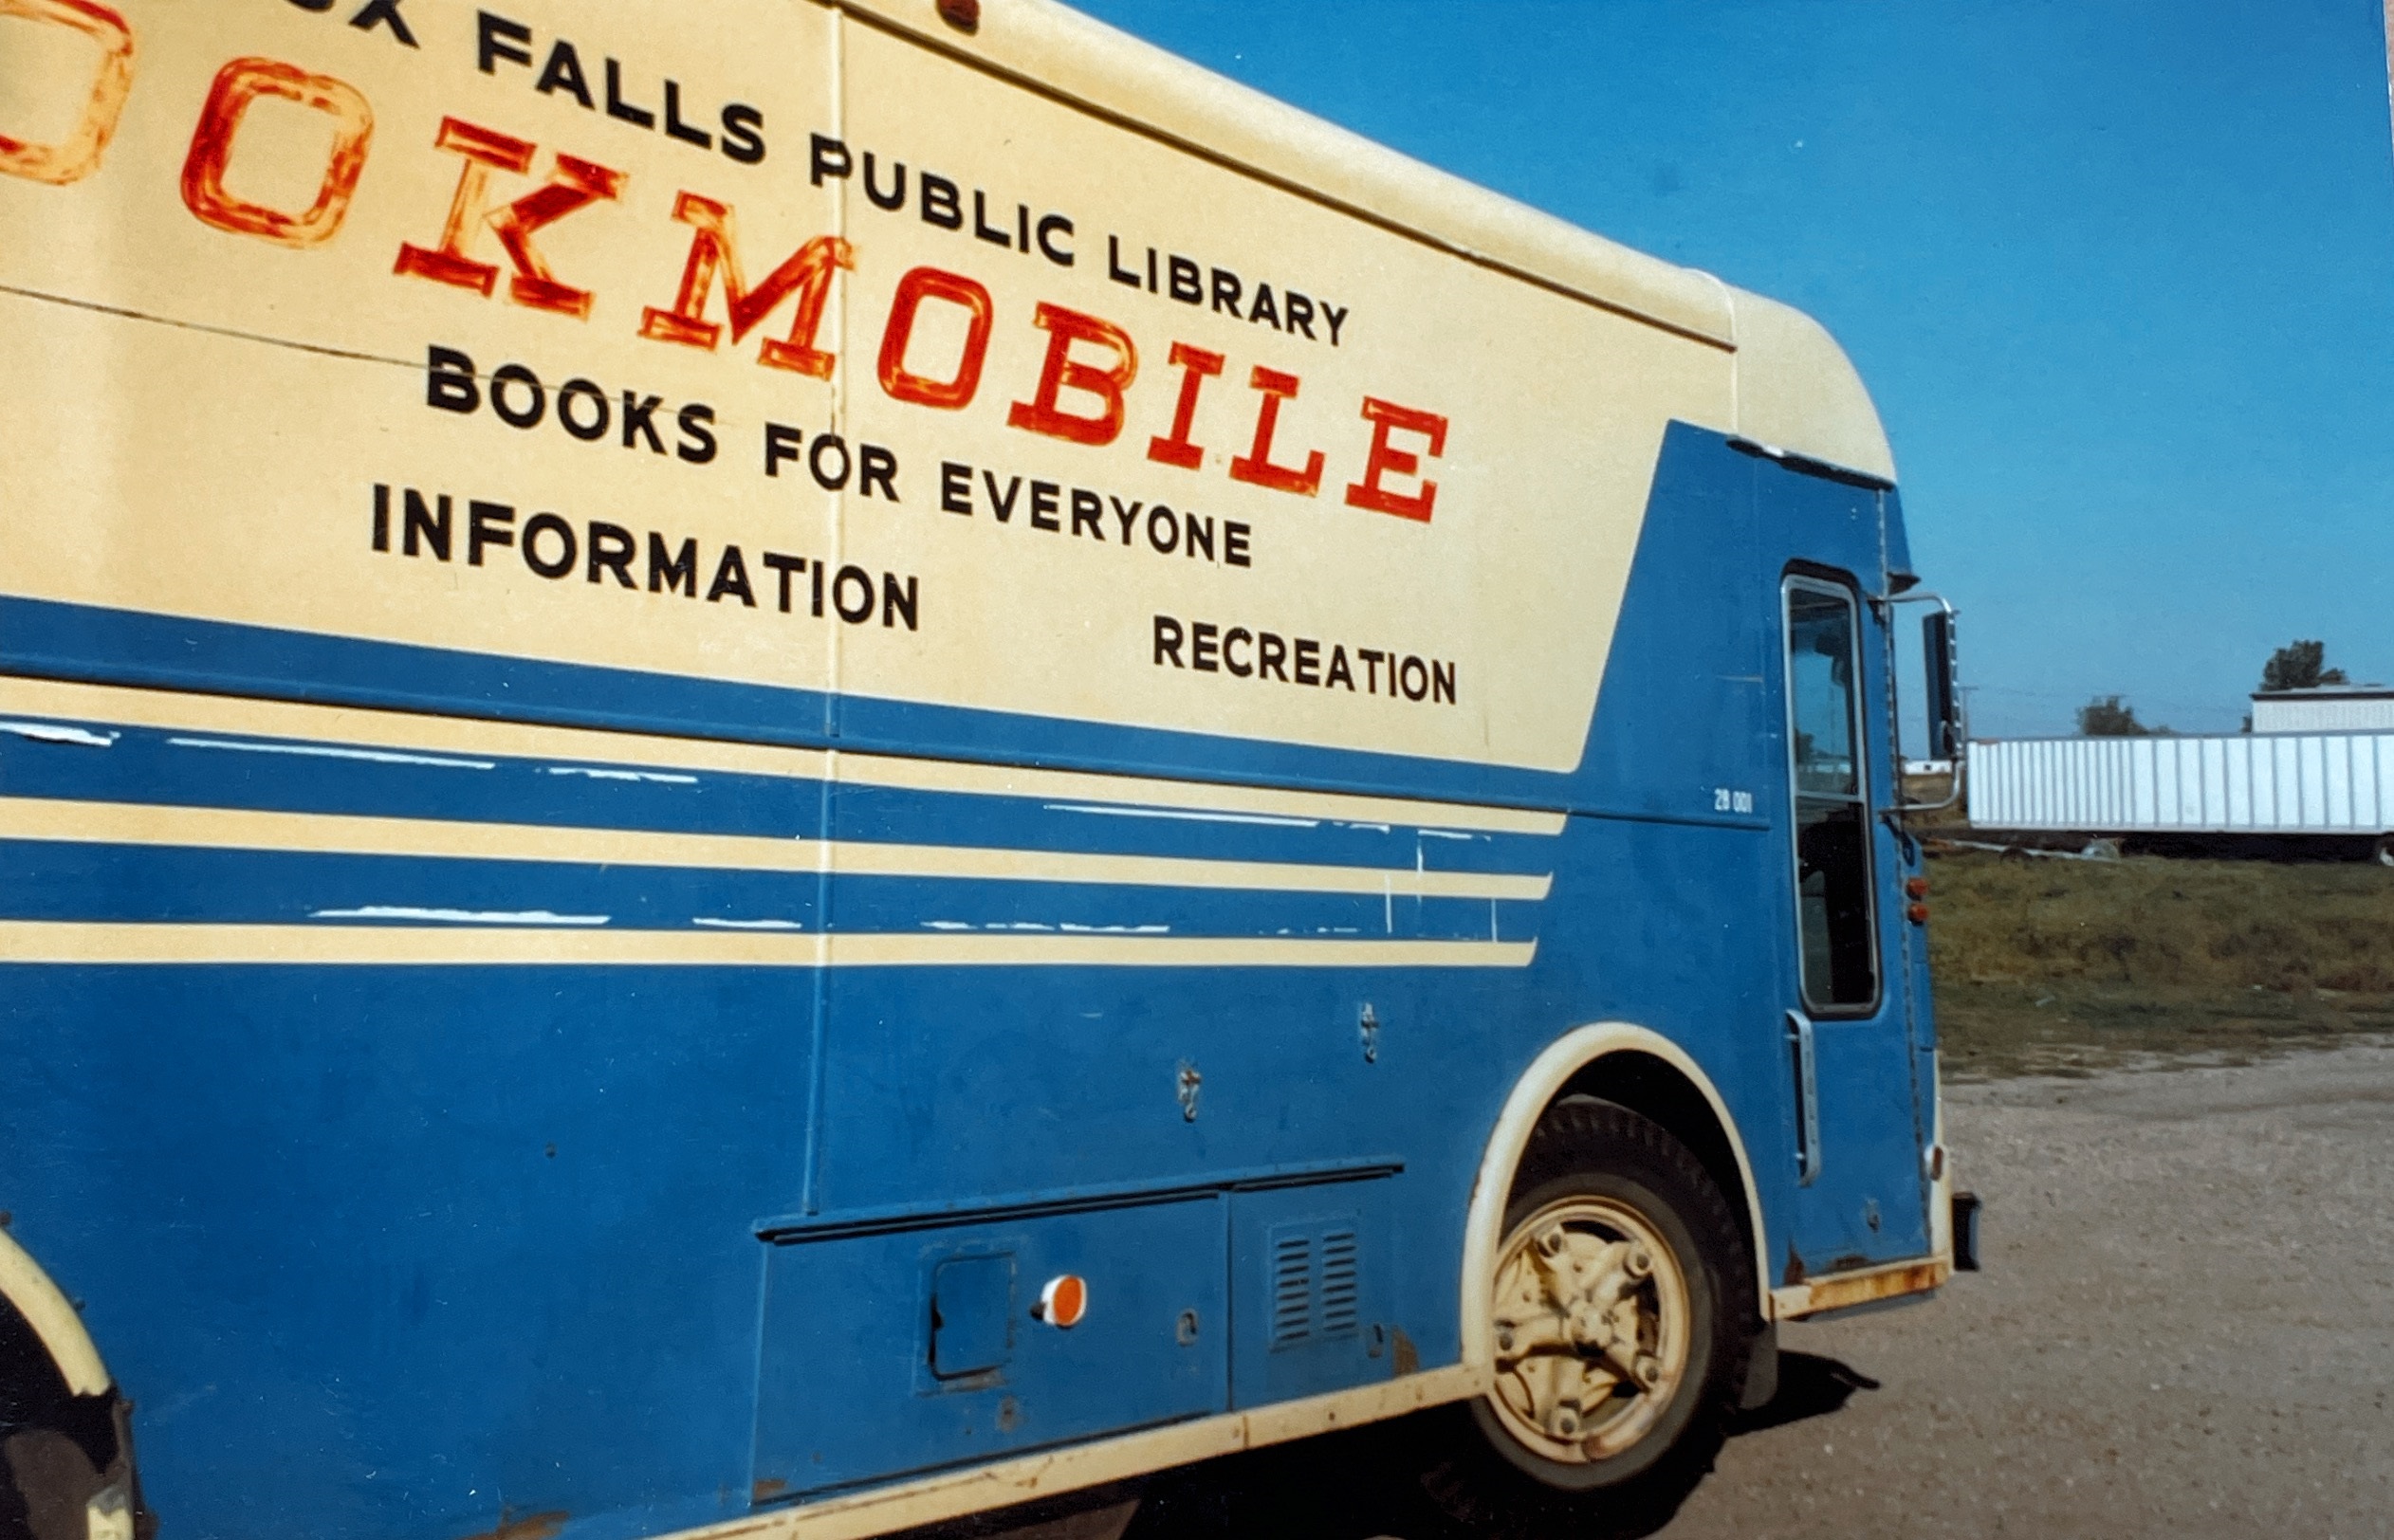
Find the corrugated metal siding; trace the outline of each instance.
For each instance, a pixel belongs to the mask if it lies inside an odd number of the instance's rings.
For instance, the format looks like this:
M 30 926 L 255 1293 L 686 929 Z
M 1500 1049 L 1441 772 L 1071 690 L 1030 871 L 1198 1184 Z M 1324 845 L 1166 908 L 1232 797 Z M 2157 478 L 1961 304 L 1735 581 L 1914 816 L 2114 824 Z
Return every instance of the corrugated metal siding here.
M 2324 696 L 2313 698 L 2285 699 L 2254 698 L 2253 705 L 2253 727 L 2256 734 L 2344 732 L 2394 732 L 2394 696 Z
M 2380 733 L 2000 741 L 1971 743 L 1966 802 L 1971 823 L 1991 828 L 2117 832 L 2382 833 L 2394 829 L 2394 733 Z

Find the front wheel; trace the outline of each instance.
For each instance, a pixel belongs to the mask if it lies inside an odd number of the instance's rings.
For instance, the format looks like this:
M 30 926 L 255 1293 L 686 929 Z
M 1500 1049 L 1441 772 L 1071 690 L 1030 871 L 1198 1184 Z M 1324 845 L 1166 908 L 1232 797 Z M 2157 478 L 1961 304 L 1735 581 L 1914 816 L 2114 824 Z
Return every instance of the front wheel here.
M 1490 1289 L 1488 1354 L 1496 1374 L 1490 1395 L 1425 1421 L 1421 1491 L 1455 1533 L 1519 1540 L 1644 1535 L 1662 1526 L 1710 1467 L 1737 1404 L 1759 1324 L 1753 1279 L 1731 1206 L 1688 1148 L 1653 1122 L 1615 1104 L 1575 1096 L 1550 1109 L 1532 1135 L 1512 1192 Z

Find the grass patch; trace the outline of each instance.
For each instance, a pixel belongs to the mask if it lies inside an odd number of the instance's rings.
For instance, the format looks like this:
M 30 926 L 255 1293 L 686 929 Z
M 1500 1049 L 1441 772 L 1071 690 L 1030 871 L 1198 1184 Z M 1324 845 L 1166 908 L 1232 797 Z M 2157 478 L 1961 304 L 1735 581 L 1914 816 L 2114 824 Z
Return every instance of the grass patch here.
M 2033 1072 L 2086 1072 L 2125 1063 L 2198 1058 L 2235 1063 L 2287 1049 L 2394 1032 L 2394 871 L 2374 864 L 2279 863 L 2135 857 L 2118 861 L 2079 861 L 1958 852 L 1935 860 L 1929 933 L 1943 1063 L 1956 1079 Z

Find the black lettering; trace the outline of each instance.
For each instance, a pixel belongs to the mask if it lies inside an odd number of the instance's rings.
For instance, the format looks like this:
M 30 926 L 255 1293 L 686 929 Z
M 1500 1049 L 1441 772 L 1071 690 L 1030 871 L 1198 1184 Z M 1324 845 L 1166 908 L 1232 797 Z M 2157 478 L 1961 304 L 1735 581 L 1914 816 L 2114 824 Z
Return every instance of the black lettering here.
M 1190 629 L 1191 638 L 1191 667 L 1198 671 L 1219 671 L 1217 628 L 1212 622 L 1193 622 Z
M 1423 700 L 1428 691 L 1427 669 L 1419 656 L 1408 655 L 1400 667 L 1398 676 L 1399 685 L 1406 698 L 1417 702 Z
M 1203 304 L 1205 297 L 1200 269 L 1197 263 L 1174 253 L 1167 261 L 1168 289 L 1170 299 L 1191 304 Z
M 1325 303 L 1320 307 L 1330 328 L 1330 340 L 1334 347 L 1338 345 L 1340 329 L 1349 313 L 1349 309 Z
M 1252 663 L 1243 664 L 1232 655 L 1233 646 L 1243 641 L 1253 642 L 1252 633 L 1244 628 L 1234 627 L 1225 633 L 1222 646 L 1222 658 L 1225 669 L 1234 676 L 1243 678 L 1251 676 L 1254 670 Z
M 857 485 L 860 498 L 873 497 L 875 486 L 879 486 L 883 498 L 894 504 L 900 501 L 894 486 L 897 460 L 894 452 L 885 447 L 872 444 L 861 444 L 858 450 Z
M 1209 516 L 1188 513 L 1183 516 L 1186 555 L 1193 559 L 1201 555 L 1209 561 L 1214 559 L 1214 520 Z
M 1211 289 L 1211 309 L 1218 313 L 1226 311 L 1233 319 L 1239 319 L 1243 284 L 1240 278 L 1230 270 L 1215 267 L 1210 270 Z
M 734 544 L 726 546 L 707 595 L 708 603 L 719 602 L 727 594 L 736 596 L 745 607 L 755 608 L 755 601 L 740 548 Z
M 777 478 L 779 463 L 799 459 L 803 435 L 799 430 L 768 420 L 764 425 L 764 471 L 769 478 Z
M 920 186 L 920 213 L 924 222 L 951 230 L 960 229 L 963 221 L 959 189 L 953 182 L 932 174 L 923 173 L 918 179 Z
M 852 564 L 841 566 L 833 582 L 832 596 L 835 609 L 842 620 L 852 624 L 860 623 L 870 618 L 875 607 L 875 590 L 871 576 L 861 568 Z M 847 599 L 852 580 L 860 593 L 858 602 L 853 609 Z
M 420 493 L 411 487 L 403 490 L 403 554 L 412 558 L 419 555 L 419 535 L 437 559 L 446 562 L 451 559 L 452 504 L 449 494 L 437 494 L 433 506 L 428 506 Z
M 1176 618 L 1157 614 L 1153 618 L 1153 665 L 1160 667 L 1169 659 L 1174 668 L 1185 668 L 1181 656 L 1181 649 L 1184 638 L 1183 628 Z
M 1316 339 L 1312 325 L 1315 310 L 1312 301 L 1304 294 L 1295 291 L 1287 291 L 1282 295 L 1286 320 L 1284 330 L 1302 333 L 1309 340 Z
M 853 167 L 853 156 L 842 140 L 818 133 L 810 135 L 810 185 L 819 187 L 827 176 L 844 178 L 850 174 Z
M 495 63 L 501 60 L 527 66 L 532 63 L 529 48 L 533 34 L 528 27 L 487 11 L 477 13 L 477 57 L 479 72 L 495 75 Z M 318 6 L 310 9 L 323 9 L 326 6 Z
M 426 400 L 429 406 L 454 412 L 470 414 L 480 409 L 481 396 L 472 358 L 460 351 L 433 345 L 428 350 Z
M 1144 504 L 1137 501 L 1133 501 L 1126 508 L 1121 499 L 1109 495 L 1109 499 L 1120 528 L 1122 542 L 1127 546 L 1132 545 L 1133 529 Z
M 1002 248 L 1012 248 L 1014 242 L 1011 234 L 1003 229 L 990 227 L 985 220 L 985 194 L 977 188 L 974 194 L 974 233 L 977 238 Z
M 1080 487 L 1071 488 L 1069 499 L 1072 534 L 1077 537 L 1083 533 L 1085 525 L 1087 533 L 1102 542 L 1104 539 L 1102 527 L 1103 499 L 1097 492 Z
M 560 423 L 570 435 L 587 443 L 607 436 L 611 424 L 611 405 L 604 392 L 591 380 L 578 377 L 566 382 L 559 388 L 556 406 Z M 569 405 L 579 398 L 594 403 L 595 417 L 586 423 L 578 419 Z
M 701 465 L 711 463 L 717 452 L 717 441 L 708 426 L 714 421 L 713 409 L 702 403 L 687 403 L 679 410 L 676 421 L 683 437 L 676 447 L 676 456 L 687 463 Z
M 1285 668 L 1287 650 L 1285 641 L 1276 633 L 1266 632 L 1259 634 L 1257 646 L 1257 671 L 1259 678 L 1267 674 L 1286 683 L 1288 678 Z
M 644 437 L 652 453 L 662 455 L 666 452 L 653 423 L 653 415 L 661 405 L 661 397 L 652 395 L 641 397 L 634 391 L 624 390 L 621 400 L 621 446 L 626 449 L 634 449 L 637 438 Z
M 792 598 L 791 594 L 793 574 L 806 569 L 806 559 L 770 551 L 762 552 L 760 559 L 764 565 L 777 573 L 779 580 L 778 606 L 782 614 L 791 613 Z
M 706 150 L 712 147 L 712 136 L 683 121 L 680 116 L 680 85 L 671 79 L 664 81 L 664 129 L 668 136 Z
M 875 175 L 876 159 L 874 153 L 867 151 L 863 162 L 863 184 L 868 199 L 876 207 L 886 211 L 894 211 L 902 207 L 906 201 L 907 172 L 903 162 L 893 163 L 893 176 L 891 191 L 885 194 L 878 188 Z
M 1248 314 L 1249 322 L 1268 322 L 1277 329 L 1280 329 L 1280 321 L 1269 283 L 1259 284 Z
M 374 484 L 372 491 L 372 550 L 388 553 L 390 537 L 390 488 L 386 484 Z
M 584 109 L 594 109 L 595 104 L 577 51 L 570 42 L 561 39 L 554 44 L 536 83 L 536 90 L 543 94 L 553 94 L 560 90 L 567 91 Z
M 673 590 L 692 598 L 696 596 L 697 542 L 694 538 L 686 539 L 677 550 L 670 553 L 662 536 L 651 530 L 648 537 L 648 591 L 652 594 Z
M 895 575 L 884 572 L 883 577 L 883 624 L 885 629 L 893 628 L 898 618 L 903 618 L 907 629 L 912 632 L 918 629 L 917 619 L 918 606 L 917 579 L 911 576 L 906 578 L 902 589 Z
M 1176 549 L 1179 540 L 1179 524 L 1177 517 L 1168 505 L 1158 504 L 1150 511 L 1147 527 L 1148 536 L 1151 547 L 1159 553 L 1169 555 Z
M 1385 654 L 1378 650 L 1357 649 L 1356 656 L 1366 664 L 1366 692 L 1379 694 L 1377 680 L 1380 663 Z
M 525 565 L 537 575 L 549 579 L 562 578 L 577 566 L 579 551 L 577 539 L 570 523 L 553 512 L 542 512 L 530 517 L 523 526 L 521 550 Z M 540 555 L 539 543 L 541 537 L 554 533 L 559 542 L 559 552 L 553 560 Z
M 418 45 L 398 9 L 401 0 L 368 0 L 367 4 L 351 19 L 349 26 L 363 30 L 371 30 L 378 26 L 388 26 L 396 41 L 411 48 L 416 48 Z
M 513 528 L 515 510 L 509 505 L 477 500 L 469 503 L 468 541 L 469 565 L 482 566 L 485 547 L 492 545 L 512 547 L 516 541 Z
M 1140 276 L 1137 271 L 1123 268 L 1119 261 L 1119 237 L 1110 233 L 1108 237 L 1108 256 L 1109 277 L 1114 282 L 1135 288 L 1140 286 Z
M 1053 239 L 1058 233 L 1069 238 L 1075 231 L 1074 222 L 1064 215 L 1053 213 L 1041 217 L 1037 226 L 1037 240 L 1041 253 L 1054 264 L 1068 268 L 1074 266 L 1075 254 L 1069 246 L 1059 246 Z
M 599 583 L 601 570 L 611 571 L 621 588 L 635 589 L 637 585 L 630 568 L 637 548 L 632 533 L 620 525 L 594 520 L 589 525 L 587 580 L 593 584 Z
M 1004 495 L 999 494 L 997 480 L 993 472 L 985 470 L 983 474 L 985 486 L 992 502 L 995 519 L 1003 524 L 1009 522 L 1022 484 L 1021 476 L 1010 479 Z
M 528 430 L 538 425 L 545 414 L 546 397 L 544 389 L 536 376 L 525 366 L 510 363 L 496 369 L 490 377 L 488 391 L 491 409 L 503 421 L 515 428 Z M 520 410 L 510 407 L 505 387 L 521 384 L 530 394 L 530 405 Z
M 752 165 L 760 163 L 765 158 L 766 149 L 761 134 L 764 117 L 760 109 L 744 103 L 730 103 L 723 108 L 720 116 L 722 138 L 720 147 L 726 156 L 739 163 Z
M 824 611 L 825 566 L 819 559 L 812 564 L 810 571 L 811 603 L 811 614 L 816 617 L 822 617 Z
M 1331 660 L 1323 681 L 1323 688 L 1341 685 L 1352 693 L 1355 688 L 1346 651 L 1342 645 L 1334 645 Z
M 1249 550 L 1250 526 L 1243 522 L 1225 520 L 1223 524 L 1224 549 L 1223 560 L 1225 565 L 1246 568 L 1251 565 Z
M 843 439 L 838 434 L 827 433 L 816 436 L 808 452 L 807 459 L 809 473 L 822 489 L 836 491 L 845 487 L 853 469 L 853 462 Z M 827 471 L 824 463 L 827 450 L 837 452 L 837 471 Z
M 1430 666 L 1432 692 L 1433 700 L 1452 704 L 1457 703 L 1456 681 L 1456 667 L 1452 662 L 1441 663 L 1433 661 Z
M 971 500 L 971 467 L 954 462 L 941 462 L 941 511 L 970 517 L 973 511 Z
M 1056 516 L 1059 506 L 1059 488 L 1057 484 L 1034 480 L 1031 485 L 1031 497 L 1029 508 L 1029 522 L 1032 527 L 1050 532 L 1059 531 L 1061 526 Z
M 1319 685 L 1319 643 L 1312 638 L 1296 638 L 1294 650 L 1294 684 L 1310 687 Z
M 606 96 L 606 110 L 609 116 L 643 128 L 654 128 L 654 116 L 652 111 L 627 102 L 621 96 L 621 74 L 619 63 L 610 56 L 605 62 Z
M 312 13 L 322 13 L 331 9 L 336 0 L 288 0 L 298 8 Z

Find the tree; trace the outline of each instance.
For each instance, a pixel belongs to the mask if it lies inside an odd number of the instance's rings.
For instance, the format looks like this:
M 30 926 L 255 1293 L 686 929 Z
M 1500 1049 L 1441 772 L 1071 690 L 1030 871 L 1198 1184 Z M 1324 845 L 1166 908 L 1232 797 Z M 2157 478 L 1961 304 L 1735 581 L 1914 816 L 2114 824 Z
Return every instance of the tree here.
M 2116 694 L 2106 697 L 2096 697 L 2076 712 L 2079 735 L 2089 737 L 2143 737 L 2168 730 L 2151 728 L 2138 721 L 2133 706 L 2123 703 L 2122 697 Z
M 2348 682 L 2345 670 L 2324 667 L 2324 644 L 2319 640 L 2298 640 L 2274 651 L 2265 665 L 2260 688 L 2263 692 L 2272 692 L 2312 688 L 2325 685 L 2340 685 Z

